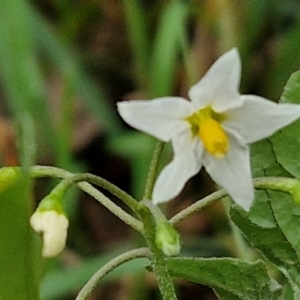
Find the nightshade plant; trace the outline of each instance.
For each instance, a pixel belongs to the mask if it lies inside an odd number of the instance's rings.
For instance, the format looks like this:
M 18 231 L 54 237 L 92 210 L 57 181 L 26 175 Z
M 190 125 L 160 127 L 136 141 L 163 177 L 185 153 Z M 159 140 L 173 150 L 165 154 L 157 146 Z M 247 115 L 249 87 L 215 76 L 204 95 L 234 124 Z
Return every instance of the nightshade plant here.
M 49 177 L 62 178 L 61 182 L 40 203 L 30 222 L 34 230 L 43 234 L 43 256 L 52 257 L 63 251 L 66 241 L 68 222 L 62 203 L 65 192 L 74 184 L 93 197 L 117 216 L 144 236 L 147 247 L 132 250 L 117 257 L 101 268 L 83 287 L 76 299 L 86 300 L 104 276 L 124 262 L 141 257 L 149 258 L 150 265 L 147 269 L 155 274 L 163 300 L 177 299 L 172 277 L 181 278 L 212 287 L 220 299 L 230 300 L 243 299 L 300 299 L 300 198 L 300 170 L 299 166 L 300 116 L 300 72 L 294 73 L 289 80 L 278 104 L 256 96 L 239 94 L 238 89 L 240 78 L 240 58 L 235 48 L 220 57 L 207 73 L 189 92 L 190 101 L 179 97 L 168 97 L 151 100 L 122 102 L 118 104 L 119 113 L 125 121 L 134 127 L 154 136 L 160 140 L 155 148 L 147 179 L 144 197 L 139 201 L 104 179 L 92 174 L 73 174 L 61 169 L 45 166 L 35 166 L 28 168 L 32 178 Z M 227 196 L 231 197 L 235 204 L 230 209 L 230 218 L 239 228 L 248 241 L 262 256 L 255 256 L 255 261 L 238 258 L 180 257 L 181 238 L 173 226 L 190 215 Z M 157 205 L 162 202 L 168 201 L 178 195 L 188 179 L 197 173 L 203 165 L 214 181 L 223 188 L 196 202 L 168 220 Z M 171 163 L 164 168 L 156 181 L 157 165 L 165 141 L 173 144 L 174 157 Z M 16 179 L 23 172 L 17 166 L 0 169 L 2 187 Z M 132 214 L 127 213 L 92 185 L 103 188 L 124 202 L 131 209 Z M 253 145 L 250 152 L 248 144 L 261 140 Z

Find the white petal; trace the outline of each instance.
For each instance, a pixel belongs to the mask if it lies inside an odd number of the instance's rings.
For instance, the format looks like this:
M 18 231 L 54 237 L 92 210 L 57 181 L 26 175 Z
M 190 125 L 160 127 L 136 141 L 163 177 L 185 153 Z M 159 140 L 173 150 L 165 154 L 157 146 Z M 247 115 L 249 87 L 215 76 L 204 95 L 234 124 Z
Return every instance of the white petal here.
M 206 170 L 214 181 L 221 186 L 225 188 L 234 201 L 247 211 L 249 210 L 254 198 L 254 190 L 252 182 L 250 166 L 249 150 L 247 146 L 242 146 L 233 138 L 229 137 L 230 149 L 224 158 L 216 158 L 207 153 L 204 154 L 203 159 L 203 164 Z
M 183 98 L 177 97 L 165 97 L 163 98 L 158 98 L 153 100 L 129 101 L 121 102 L 117 103 L 118 109 L 121 116 L 128 124 L 137 129 L 152 135 L 161 140 L 166 142 L 170 140 L 175 130 L 175 131 L 190 127 L 190 125 L 182 119 L 192 114 L 191 103 Z
M 69 223 L 67 218 L 62 214 L 57 213 L 56 211 L 51 210 L 49 211 L 37 211 L 32 215 L 30 219 L 30 223 L 33 229 L 37 232 L 43 234 L 43 244 L 42 255 L 45 257 L 52 257 L 57 255 L 64 249 L 66 242 L 67 234 L 67 230 Z
M 293 122 L 300 117 L 300 105 L 292 104 L 278 104 L 261 97 L 249 95 L 240 96 L 242 105 L 243 106 L 227 111 L 226 113 L 227 119 L 223 122 L 224 127 L 229 129 L 231 132 L 235 132 L 240 136 L 241 136 L 245 143 L 251 143 L 268 137 L 281 128 Z
M 212 104 L 213 109 L 218 112 L 222 112 L 230 107 L 234 107 L 240 105 L 238 97 L 239 96 L 238 89 L 240 81 L 241 64 L 239 55 L 237 49 L 235 48 L 227 52 L 216 61 L 200 81 L 189 90 L 189 96 L 195 109 L 199 109 Z
M 156 182 L 154 187 L 152 200 L 154 204 L 165 202 L 173 198 L 178 195 L 183 188 L 188 179 L 194 175 L 200 170 L 201 166 L 201 158 L 203 151 L 202 145 L 198 139 L 192 138 L 190 130 L 183 132 L 176 137 L 176 139 L 172 141 L 174 150 L 174 157 L 171 163 L 164 168 L 160 174 Z

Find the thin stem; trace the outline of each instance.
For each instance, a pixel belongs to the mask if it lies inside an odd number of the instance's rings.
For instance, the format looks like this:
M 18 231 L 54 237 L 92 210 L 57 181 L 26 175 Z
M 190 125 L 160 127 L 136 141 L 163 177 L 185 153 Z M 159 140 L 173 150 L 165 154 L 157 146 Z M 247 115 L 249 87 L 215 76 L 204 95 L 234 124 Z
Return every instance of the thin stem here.
M 103 194 L 100 192 L 90 184 L 86 182 L 82 182 L 78 183 L 78 185 L 81 189 L 94 198 L 115 215 L 128 225 L 132 227 L 134 229 L 140 232 L 142 231 L 143 227 L 143 226 L 142 222 L 133 217 L 122 209 Z
M 79 173 L 73 175 L 72 180 L 75 182 L 79 182 L 84 181 L 95 185 L 105 189 L 115 196 L 117 197 L 130 207 L 135 213 L 138 208 L 138 202 L 131 196 L 113 184 L 103 178 L 90 173 Z
M 154 184 L 156 179 L 156 175 L 159 161 L 160 156 L 162 152 L 164 144 L 163 142 L 158 142 L 156 145 L 152 158 L 150 165 L 147 179 L 146 184 L 144 196 L 144 199 L 149 199 L 149 201 L 152 197 L 152 195 Z
M 147 241 L 149 247 L 152 254 L 152 263 L 153 271 L 157 278 L 158 286 L 160 290 L 163 300 L 177 300 L 177 299 L 173 282 L 165 262 L 165 257 L 163 253 L 157 246 L 155 241 L 156 229 L 156 225 L 155 220 L 152 215 L 148 207 L 140 203 L 140 207 L 139 214 L 143 222 L 144 226 L 143 234 Z
M 255 178 L 253 181 L 254 185 L 256 189 L 266 189 L 282 191 L 284 192 L 291 193 L 294 187 L 294 186 L 299 184 L 299 180 L 298 179 L 283 177 L 261 177 L 259 178 Z
M 156 221 L 157 224 L 157 222 L 162 220 L 168 222 L 168 221 L 165 215 L 156 204 L 155 206 L 152 201 L 145 198 L 140 203 L 146 206 L 151 212 L 153 216 Z
M 135 249 L 122 254 L 118 256 L 110 261 L 96 272 L 89 280 L 79 293 L 76 298 L 76 300 L 83 300 L 88 299 L 89 296 L 92 292 L 97 286 L 102 278 L 103 278 L 114 269 L 120 265 L 126 262 L 137 258 L 146 257 L 150 258 L 151 257 L 151 253 L 148 248 L 138 248 L 140 249 Z
M 59 168 L 46 166 L 33 166 L 32 169 L 32 175 L 35 177 L 43 177 L 47 176 L 59 178 L 64 178 L 72 176 L 72 181 L 75 182 L 85 181 L 96 185 L 108 191 L 112 194 L 116 196 L 126 204 L 135 212 L 137 208 L 137 201 L 132 197 L 128 194 L 113 184 L 101 177 L 88 173 L 83 173 L 73 174 L 69 172 L 63 170 Z
M 250 248 L 248 244 L 245 239 L 245 238 L 240 230 L 231 219 L 229 214 L 230 208 L 232 202 L 230 198 L 228 197 L 224 197 L 223 201 L 224 207 L 226 211 L 227 217 L 232 234 L 233 240 L 235 244 L 234 250 L 235 254 L 236 257 L 242 259 L 246 261 L 252 261 L 253 259 L 253 252 L 250 252 Z
M 214 202 L 222 198 L 227 195 L 227 191 L 223 189 L 218 191 L 217 191 L 196 202 L 178 213 L 169 220 L 170 224 L 174 225 L 174 224 L 178 223 L 195 212 L 200 211 L 208 206 Z
M 122 220 L 127 224 L 138 231 L 142 231 L 143 225 L 140 221 L 133 217 L 118 206 L 98 190 L 91 185 L 87 182 L 80 182 L 76 184 L 81 188 L 81 189 L 101 203 L 105 207 Z M 47 176 L 57 178 L 62 178 L 68 180 L 79 179 L 77 180 L 84 179 L 77 175 L 76 176 L 69 172 L 56 167 L 42 166 L 32 166 L 31 169 L 31 173 L 33 177 L 38 178 Z
M 253 180 L 254 187 L 257 189 L 268 189 L 286 192 L 291 194 L 294 186 L 300 183 L 298 179 L 282 177 L 261 177 Z M 190 215 L 205 208 L 214 202 L 228 195 L 227 191 L 224 189 L 215 192 L 207 196 L 191 205 L 185 209 L 181 211 L 170 219 L 170 224 L 174 225 L 175 224 L 181 221 Z

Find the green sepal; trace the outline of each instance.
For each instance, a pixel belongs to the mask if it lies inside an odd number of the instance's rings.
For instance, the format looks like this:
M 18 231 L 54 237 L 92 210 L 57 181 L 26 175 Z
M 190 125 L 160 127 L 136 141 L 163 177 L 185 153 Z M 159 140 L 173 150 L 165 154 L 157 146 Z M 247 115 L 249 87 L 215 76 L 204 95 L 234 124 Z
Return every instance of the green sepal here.
M 50 194 L 43 198 L 39 205 L 38 206 L 37 211 L 42 212 L 53 210 L 57 212 L 59 214 L 65 214 L 64 209 L 62 203 L 62 199 L 56 196 L 57 195 L 52 195 L 50 192 Z
M 70 182 L 66 180 L 63 180 L 46 196 L 43 198 L 39 205 L 37 209 L 37 211 L 42 212 L 52 210 L 56 211 L 58 214 L 62 214 L 66 215 L 63 205 L 63 199 L 64 195 L 69 187 L 70 187 Z

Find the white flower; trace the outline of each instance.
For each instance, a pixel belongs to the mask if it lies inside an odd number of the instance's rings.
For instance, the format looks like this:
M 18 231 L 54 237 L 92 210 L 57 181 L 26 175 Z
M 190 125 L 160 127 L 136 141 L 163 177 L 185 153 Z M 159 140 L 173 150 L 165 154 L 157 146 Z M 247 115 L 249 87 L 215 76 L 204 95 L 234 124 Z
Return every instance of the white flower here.
M 279 129 L 291 123 L 300 117 L 300 106 L 291 104 L 277 104 L 261 97 L 250 95 L 240 95 L 238 91 L 240 80 L 240 58 L 236 49 L 232 49 L 217 60 L 203 78 L 188 91 L 191 101 L 178 97 L 167 97 L 155 99 L 151 101 L 130 101 L 118 103 L 119 113 L 126 122 L 137 129 L 145 132 L 165 142 L 172 141 L 174 152 L 173 161 L 163 169 L 155 184 L 153 194 L 153 200 L 155 204 L 167 201 L 176 196 L 182 189 L 187 180 L 197 173 L 203 165 L 215 182 L 226 189 L 232 199 L 246 210 L 249 210 L 254 198 L 254 191 L 252 182 L 248 144 L 270 136 Z
M 52 257 L 58 255 L 64 248 L 66 243 L 67 233 L 67 229 L 69 224 L 68 220 L 65 215 L 54 210 L 50 210 L 42 211 L 37 210 L 30 218 L 30 223 L 33 229 L 37 232 L 43 234 L 43 244 L 42 255 L 45 257 Z

